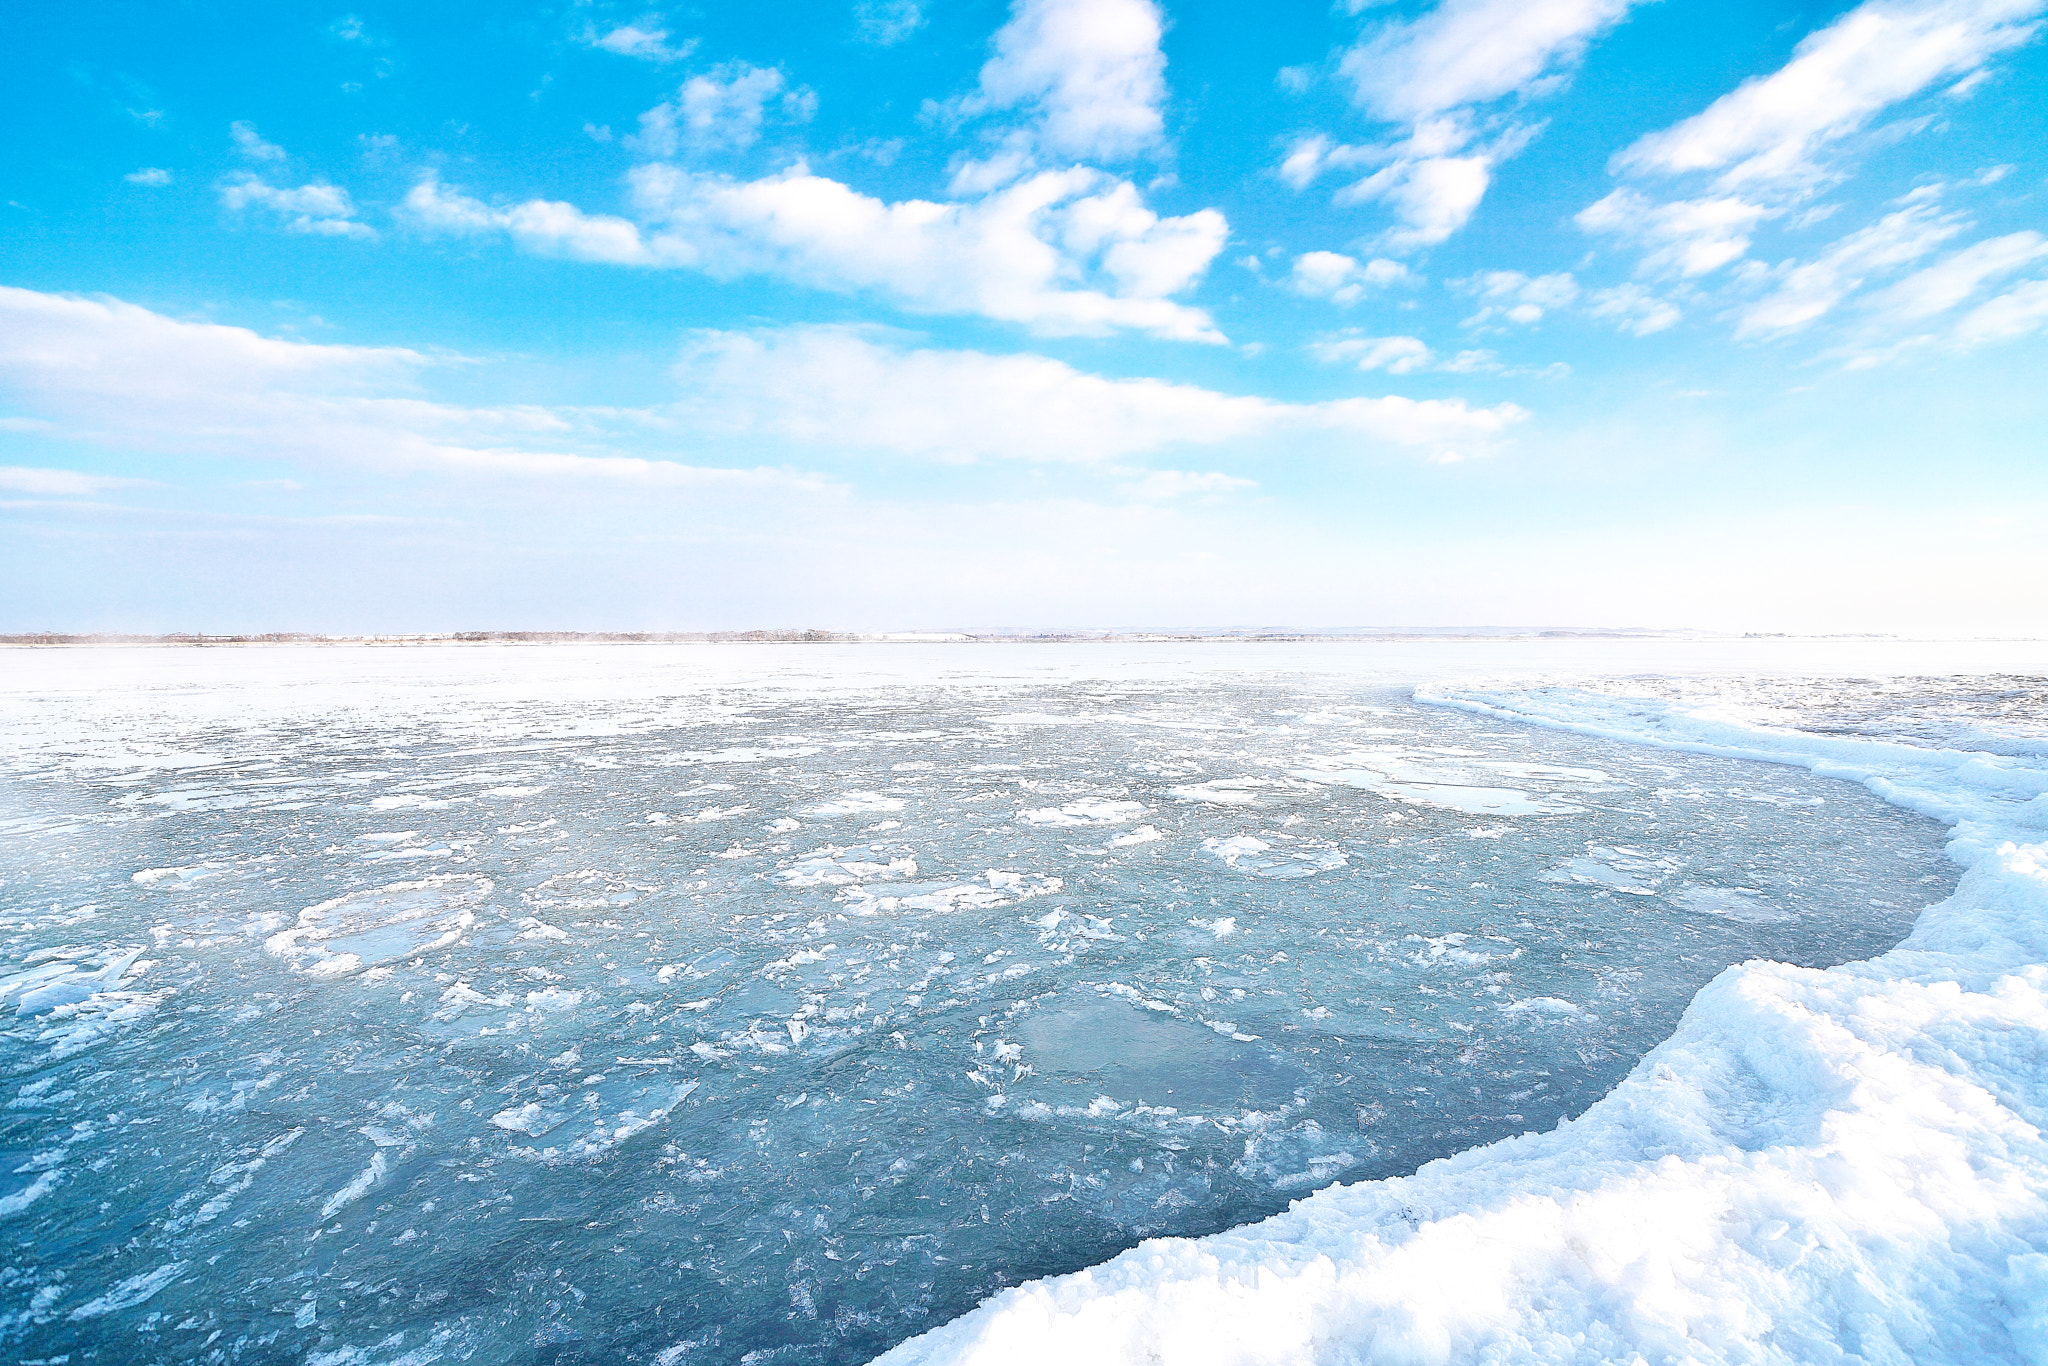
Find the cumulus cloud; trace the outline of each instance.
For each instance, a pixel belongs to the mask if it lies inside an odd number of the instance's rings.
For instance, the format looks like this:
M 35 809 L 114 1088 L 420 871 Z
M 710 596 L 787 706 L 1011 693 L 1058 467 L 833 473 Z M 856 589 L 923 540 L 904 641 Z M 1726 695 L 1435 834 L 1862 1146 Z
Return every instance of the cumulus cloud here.
M 1382 23 L 1342 55 L 1338 70 L 1351 86 L 1354 101 L 1370 118 L 1406 127 L 1396 140 L 1377 146 L 1338 145 L 1321 133 L 1295 143 L 1279 168 L 1283 179 L 1301 189 L 1327 171 L 1367 164 L 1379 168 L 1338 193 L 1339 205 L 1383 200 L 1394 212 L 1398 224 L 1382 239 L 1389 250 L 1413 249 L 1444 241 L 1470 220 L 1490 185 L 1493 167 L 1523 147 L 1535 130 L 1499 108 L 1510 96 L 1525 101 L 1557 90 L 1592 40 L 1622 20 L 1636 0 L 1445 0 L 1419 17 Z
M 1451 287 L 1482 300 L 1482 307 L 1462 324 L 1469 327 L 1482 326 L 1498 319 L 1517 324 L 1531 324 L 1541 319 L 1547 309 L 1562 307 L 1575 301 L 1581 292 L 1571 273 L 1556 273 L 1532 277 L 1522 272 L 1497 270 L 1480 272 L 1451 282 Z
M 1403 225 L 1386 234 L 1384 240 L 1389 249 L 1402 250 L 1437 244 L 1449 238 L 1472 217 L 1489 186 L 1496 153 L 1474 155 L 1405 157 L 1338 192 L 1333 201 L 1341 206 L 1377 199 L 1389 202 Z
M 925 24 L 926 18 L 919 0 L 858 0 L 854 7 L 855 30 L 861 41 L 878 46 L 891 46 L 904 41 Z
M 1544 365 L 1506 365 L 1492 349 L 1466 349 L 1442 357 L 1420 338 L 1404 335 L 1374 336 L 1354 327 L 1320 337 L 1305 348 L 1311 356 L 1325 363 L 1349 365 L 1363 372 L 1383 371 L 1393 376 L 1422 371 L 1452 374 L 1480 374 L 1558 379 L 1572 372 L 1562 361 Z
M 1371 160 L 1377 154 L 1371 150 L 1338 146 L 1328 135 L 1318 133 L 1297 139 L 1290 147 L 1276 171 L 1283 181 L 1296 190 L 1304 189 L 1327 170 L 1340 166 L 1356 165 Z
M 1395 396 L 1294 404 L 1152 379 L 1114 379 L 1086 373 L 1049 357 L 911 348 L 856 330 L 817 327 L 761 332 L 713 332 L 697 338 L 677 369 L 689 397 L 682 408 L 711 429 L 769 433 L 809 447 L 820 443 L 944 461 L 1008 459 L 1107 464 L 1178 447 L 1320 434 L 1362 451 L 1391 446 L 1433 451 L 1492 443 L 1527 415 L 1512 403 L 1478 408 L 1459 400 L 1418 400 Z
M 1161 107 L 1166 95 L 1161 13 L 1152 0 L 1014 0 L 1009 20 L 994 38 L 995 55 L 981 68 L 979 93 L 969 102 L 970 111 L 1025 109 L 1033 116 L 1038 146 L 1053 156 L 1113 160 L 1152 150 L 1162 144 L 1164 129 Z
M 640 135 L 631 141 L 641 151 L 653 157 L 670 157 L 686 146 L 696 150 L 744 150 L 758 141 L 771 103 L 782 117 L 792 122 L 807 122 L 815 112 L 816 96 L 806 88 L 788 89 L 785 74 L 778 68 L 760 68 L 745 62 L 728 62 L 709 73 L 694 76 L 684 82 L 674 99 L 658 105 L 639 116 Z
M 659 16 L 649 15 L 631 23 L 618 25 L 600 33 L 595 27 L 586 28 L 582 40 L 588 46 L 619 55 L 660 63 L 669 63 L 686 59 L 698 44 L 696 39 L 671 44 L 669 30 L 662 26 Z
M 1362 300 L 1368 289 L 1416 282 L 1416 276 L 1402 263 L 1384 257 L 1363 262 L 1341 253 L 1316 251 L 1298 255 L 1292 264 L 1290 284 L 1298 292 L 1311 297 L 1325 298 L 1341 305 L 1350 305 Z
M 1026 120 L 997 138 L 993 156 L 958 167 L 948 199 L 885 201 L 813 172 L 802 162 L 750 180 L 676 164 L 683 150 L 744 149 L 759 141 L 771 113 L 798 120 L 810 118 L 816 99 L 806 90 L 790 90 L 783 71 L 735 62 L 687 80 L 673 97 L 642 115 L 639 135 L 626 141 L 647 159 L 630 173 L 628 213 L 590 213 L 559 199 L 490 204 L 426 178 L 405 198 L 399 217 L 424 230 L 463 234 L 504 233 L 528 251 L 620 265 L 699 270 L 722 279 L 761 273 L 832 291 L 873 293 L 909 311 L 979 315 L 1047 334 L 1096 335 L 1132 330 L 1167 339 L 1225 342 L 1207 311 L 1177 299 L 1196 286 L 1229 237 L 1228 223 L 1215 209 L 1170 216 L 1154 212 L 1131 181 L 1085 165 L 1044 166 L 1050 158 L 1126 156 L 1163 146 L 1164 59 L 1158 48 L 1163 19 L 1154 0 L 1015 0 L 974 93 L 941 112 L 951 118 L 1019 111 Z M 912 4 L 859 11 L 907 21 L 922 11 Z
M 504 231 L 530 250 L 616 264 L 697 269 L 724 278 L 761 272 L 836 291 L 874 291 L 915 312 L 976 314 L 1053 334 L 1094 334 L 1133 330 L 1179 340 L 1223 341 L 1206 312 L 1170 299 L 1195 284 L 1228 238 L 1227 223 L 1215 210 L 1164 218 L 1147 208 L 1133 185 L 1089 168 L 1043 173 L 972 202 L 881 201 L 799 167 L 757 180 L 741 180 L 650 162 L 630 176 L 638 220 L 584 214 L 571 205 L 541 200 L 495 208 L 423 180 L 406 199 L 405 212 L 419 226 L 453 232 Z
M 1435 371 L 1441 375 L 1519 375 L 1541 379 L 1560 379 L 1572 371 L 1561 359 L 1546 365 L 1505 365 L 1495 353 L 1480 347 L 1441 356 L 1418 336 L 1370 336 L 1358 328 L 1348 328 L 1309 342 L 1309 354 L 1329 365 L 1349 365 L 1361 371 L 1383 371 L 1392 375 L 1412 375 L 1417 371 Z
M 1620 329 L 1638 337 L 1647 336 L 1666 329 L 1678 322 L 1683 315 L 1676 306 L 1639 284 L 1624 284 L 1591 292 L 1587 299 L 1591 316 L 1612 322 Z
M 1613 236 L 1646 248 L 1640 267 L 1645 274 L 1695 277 L 1707 274 L 1745 256 L 1758 224 L 1783 212 L 1732 195 L 1657 203 L 1626 187 L 1613 192 L 1576 214 L 1575 223 L 1588 232 Z
M 1615 157 L 1617 171 L 1639 173 L 1718 172 L 1717 187 L 1731 191 L 1754 184 L 1808 184 L 1825 176 L 1817 157 L 1827 146 L 1861 129 L 1884 109 L 1946 79 L 1971 76 L 1993 56 L 2028 41 L 2037 31 L 2042 0 L 1869 0 L 1801 41 L 1789 62 L 1773 74 L 1749 80 L 1696 116 L 1640 139 Z
M 1359 103 L 1384 121 L 1419 123 L 1460 107 L 1484 104 L 1512 94 L 1535 95 L 1555 88 L 1594 37 L 1621 21 L 1635 0 L 1446 0 L 1417 19 L 1387 23 L 1344 55 L 1339 70 L 1352 84 Z
M 130 183 L 155 187 L 169 184 L 173 178 L 170 172 L 164 168 L 146 167 L 127 174 L 123 179 Z
M 643 238 L 639 226 L 630 220 L 610 215 L 592 215 L 567 202 L 535 199 L 508 206 L 493 207 L 471 197 L 451 192 L 430 177 L 417 183 L 401 204 L 401 212 L 414 226 L 455 235 L 505 232 L 517 244 L 538 254 L 617 265 L 694 264 L 694 259 L 667 260 Z
M 331 23 L 327 29 L 328 34 L 339 41 L 361 44 L 367 46 L 383 46 L 381 42 L 370 35 L 361 16 L 351 13 L 342 16 Z
M 274 186 L 254 174 L 244 173 L 221 188 L 222 205 L 233 213 L 257 208 L 275 215 L 288 231 L 313 235 L 371 239 L 377 235 L 374 229 L 355 218 L 356 210 L 347 191 L 331 184 L 311 183 L 290 189 Z
M 235 121 L 230 126 L 231 138 L 240 153 L 251 160 L 281 162 L 285 160 L 287 155 L 283 148 L 262 138 L 252 124 L 246 121 Z
M 1404 335 L 1370 337 L 1354 330 L 1310 343 L 1309 350 L 1314 357 L 1327 363 L 1353 364 L 1361 371 L 1385 370 L 1389 373 L 1399 375 L 1430 367 L 1435 359 L 1432 349 L 1418 338 Z

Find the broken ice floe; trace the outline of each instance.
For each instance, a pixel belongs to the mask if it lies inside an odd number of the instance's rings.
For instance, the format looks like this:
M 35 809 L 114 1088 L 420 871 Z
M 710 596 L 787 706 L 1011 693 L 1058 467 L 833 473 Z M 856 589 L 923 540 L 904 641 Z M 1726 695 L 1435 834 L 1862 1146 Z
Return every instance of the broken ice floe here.
M 1292 770 L 1293 777 L 1311 782 L 1352 787 L 1409 803 L 1483 816 L 1524 816 L 1578 814 L 1586 808 L 1566 795 L 1604 787 L 1613 781 L 1603 770 L 1478 757 L 1467 751 L 1439 747 L 1423 750 L 1381 747 L 1318 759 L 1313 767 Z M 1517 780 L 1519 787 L 1502 785 L 1502 778 Z
M 1683 909 L 1712 915 L 1741 923 L 1762 924 L 1787 921 L 1795 917 L 1766 901 L 1758 890 L 1686 884 L 1668 895 L 1667 900 Z
M 1056 807 L 1029 809 L 1018 812 L 1016 819 L 1022 824 L 1042 826 L 1080 826 L 1121 823 L 1132 820 L 1146 812 L 1142 802 L 1099 799 L 1084 799 Z
M 1593 886 L 1629 895 L 1652 896 L 1664 882 L 1682 866 L 1677 858 L 1651 854 L 1632 849 L 1589 845 L 1585 854 L 1571 859 L 1537 875 L 1541 881 L 1570 885 Z
M 1289 844 L 1279 847 L 1253 836 L 1236 836 L 1227 838 L 1206 838 L 1203 850 L 1219 859 L 1229 868 L 1261 877 L 1280 879 L 1300 878 L 1346 866 L 1348 859 L 1341 849 Z
M 294 925 L 269 936 L 264 946 L 299 970 L 315 977 L 336 977 L 453 944 L 475 923 L 475 909 L 493 890 L 490 879 L 474 874 L 445 874 L 349 893 L 301 910 Z

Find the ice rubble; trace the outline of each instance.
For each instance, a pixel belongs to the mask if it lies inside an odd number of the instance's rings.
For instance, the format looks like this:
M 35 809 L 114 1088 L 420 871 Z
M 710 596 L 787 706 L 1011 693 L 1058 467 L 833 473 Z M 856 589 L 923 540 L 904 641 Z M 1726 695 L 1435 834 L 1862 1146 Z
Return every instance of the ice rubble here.
M 1148 1235 L 1242 1225 L 1333 1179 L 1410 1171 L 1429 1158 L 1573 1113 L 1625 1072 L 1719 965 L 1763 953 L 1822 964 L 1873 952 L 1905 932 L 1913 889 L 1950 880 L 1925 825 L 1856 792 L 1813 808 L 1822 780 L 1499 723 L 1304 672 L 1271 683 L 1192 680 L 1170 659 L 1142 686 L 986 679 L 860 693 L 835 676 L 814 690 L 612 682 L 626 651 L 600 660 L 609 702 L 533 673 L 561 656 L 540 651 L 413 701 L 359 685 L 309 712 L 296 689 L 247 689 L 216 724 L 214 693 L 94 689 L 8 718 L 0 799 L 45 832 L 10 849 L 8 956 L 103 974 L 139 942 L 152 948 L 85 1001 L 2 1021 L 17 1086 L 0 1208 L 17 1251 L 0 1274 L 0 1344 L 42 1358 L 152 1332 L 167 1358 L 216 1349 L 331 1361 L 503 1360 L 545 1349 L 625 1361 L 863 1360 L 1020 1278 L 1097 1263 Z M 1468 810 L 1475 787 L 1577 812 Z M 320 653 L 342 675 L 422 655 Z
M 1154 1239 L 1094 1269 L 1023 1285 L 879 1358 L 890 1366 L 1019 1362 L 1203 1364 L 1500 1361 L 1872 1362 L 2048 1362 L 2048 1003 L 2048 770 L 2035 755 L 2012 757 L 1807 733 L 1706 716 L 1676 700 L 1635 700 L 1561 688 L 1419 691 L 1418 701 L 1677 750 L 1789 763 L 1850 781 L 1953 826 L 1950 855 L 1968 869 L 1953 896 L 1923 912 L 1909 938 L 1881 957 L 1820 971 L 1758 960 L 1726 970 L 1696 997 L 1675 1033 L 1579 1119 L 1430 1163 L 1413 1176 L 1328 1188 L 1263 1222 L 1200 1239 Z M 1603 865 L 1614 889 L 1661 871 L 1627 854 Z M 1769 915 L 1735 890 L 1719 899 L 1727 916 Z M 1562 875 L 1603 877 L 1590 863 Z

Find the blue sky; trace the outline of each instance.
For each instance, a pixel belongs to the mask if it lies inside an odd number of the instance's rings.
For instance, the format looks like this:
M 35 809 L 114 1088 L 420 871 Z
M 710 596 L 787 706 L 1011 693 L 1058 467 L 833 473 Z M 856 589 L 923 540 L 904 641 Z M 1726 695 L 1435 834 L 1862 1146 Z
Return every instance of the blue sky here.
M 1868 0 L 1860 5 L 1539 0 L 1256 6 L 1117 0 L 833 0 L 782 7 L 125 5 L 28 6 L 12 17 L 0 166 L 0 629 L 261 630 L 1559 625 L 2027 633 L 2048 630 L 2048 63 L 2043 0 Z

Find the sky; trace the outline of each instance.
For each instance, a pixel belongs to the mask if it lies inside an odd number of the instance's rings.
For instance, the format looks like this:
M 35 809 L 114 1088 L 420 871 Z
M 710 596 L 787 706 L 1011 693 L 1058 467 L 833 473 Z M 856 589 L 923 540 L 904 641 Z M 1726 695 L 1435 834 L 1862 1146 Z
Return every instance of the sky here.
M 851 0 L 647 9 L 635 4 L 364 6 L 83 0 L 10 12 L 0 147 L 0 631 L 283 631 L 1572 627 L 2034 635 L 2048 622 L 2048 0 L 1864 0 L 1864 4 L 1574 0 L 1226 4 L 1132 0 Z

